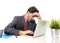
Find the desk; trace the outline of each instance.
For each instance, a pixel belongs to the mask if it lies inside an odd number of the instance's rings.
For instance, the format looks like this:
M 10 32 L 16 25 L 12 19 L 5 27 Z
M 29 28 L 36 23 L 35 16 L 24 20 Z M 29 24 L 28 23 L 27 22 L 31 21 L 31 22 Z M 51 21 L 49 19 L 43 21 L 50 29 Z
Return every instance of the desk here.
M 46 42 L 44 37 L 34 38 L 30 36 L 18 36 L 18 38 L 14 38 L 16 37 L 14 36 L 8 39 L 2 39 L 1 37 L 0 42 L 3 43 L 13 43 L 11 42 L 16 43 L 37 43 L 41 42 L 42 43 L 46 43 Z
M 15 38 L 15 36 L 13 36 L 7 39 L 1 38 L 0 39 L 0 43 L 60 43 L 60 39 L 56 38 L 54 39 L 53 37 L 53 40 L 51 36 L 51 32 L 52 31 L 48 30 L 45 36 L 41 36 L 41 37 L 34 38 L 30 36 L 18 36 L 18 38 Z

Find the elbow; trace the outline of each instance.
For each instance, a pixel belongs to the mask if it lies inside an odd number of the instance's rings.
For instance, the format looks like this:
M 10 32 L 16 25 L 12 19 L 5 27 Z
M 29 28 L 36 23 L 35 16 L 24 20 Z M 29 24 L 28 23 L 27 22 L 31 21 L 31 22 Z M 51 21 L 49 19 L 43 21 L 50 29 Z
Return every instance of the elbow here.
M 9 28 L 5 28 L 4 31 L 5 34 L 9 34 L 10 33 Z

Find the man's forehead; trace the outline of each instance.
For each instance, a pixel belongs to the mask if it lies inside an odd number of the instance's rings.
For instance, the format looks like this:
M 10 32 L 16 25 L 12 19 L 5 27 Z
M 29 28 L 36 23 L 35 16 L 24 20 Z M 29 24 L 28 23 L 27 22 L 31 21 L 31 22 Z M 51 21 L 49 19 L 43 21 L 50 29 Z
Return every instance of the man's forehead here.
M 39 15 L 39 13 L 37 12 L 33 12 L 35 13 L 30 13 L 30 15 Z

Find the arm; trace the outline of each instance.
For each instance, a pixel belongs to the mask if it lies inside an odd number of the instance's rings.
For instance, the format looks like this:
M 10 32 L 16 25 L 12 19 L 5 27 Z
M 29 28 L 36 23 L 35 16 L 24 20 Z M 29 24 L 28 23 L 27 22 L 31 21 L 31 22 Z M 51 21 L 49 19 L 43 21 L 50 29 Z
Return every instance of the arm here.
M 31 37 L 34 33 L 36 26 L 36 24 L 34 20 L 32 20 L 29 24 L 28 28 L 27 26 L 28 30 L 28 34 L 26 35 L 31 35 Z
M 14 17 L 14 20 L 9 24 L 5 27 L 4 32 L 5 34 L 9 35 L 13 34 L 14 35 L 19 35 L 19 30 L 18 30 L 14 28 L 15 24 L 17 21 L 17 17 Z
M 34 19 L 31 24 L 31 30 L 34 32 L 36 28 L 36 23 Z

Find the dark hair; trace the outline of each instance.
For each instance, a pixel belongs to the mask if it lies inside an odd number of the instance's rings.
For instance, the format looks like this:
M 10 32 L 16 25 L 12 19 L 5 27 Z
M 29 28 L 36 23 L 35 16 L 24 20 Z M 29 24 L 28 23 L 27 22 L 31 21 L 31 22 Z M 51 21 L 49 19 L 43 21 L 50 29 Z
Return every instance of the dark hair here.
M 38 12 L 39 14 L 39 10 L 34 6 L 30 7 L 27 11 L 28 12 L 29 11 L 31 13 Z

